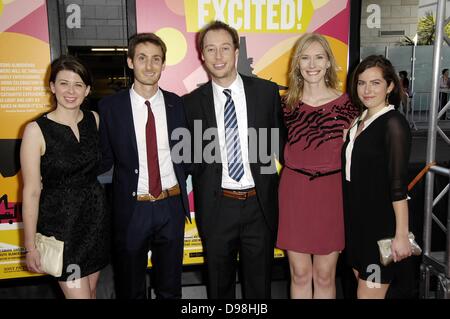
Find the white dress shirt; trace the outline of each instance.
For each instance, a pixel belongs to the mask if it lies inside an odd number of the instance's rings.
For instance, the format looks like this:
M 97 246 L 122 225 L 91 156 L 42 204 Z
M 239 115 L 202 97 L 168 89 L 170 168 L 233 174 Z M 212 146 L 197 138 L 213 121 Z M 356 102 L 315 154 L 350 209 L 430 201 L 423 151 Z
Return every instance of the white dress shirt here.
M 214 105 L 218 131 L 222 166 L 222 188 L 228 189 L 239 190 L 253 188 L 255 185 L 250 168 L 248 150 L 248 132 L 247 109 L 245 93 L 243 82 L 239 74 L 238 73 L 236 80 L 227 88 L 222 87 L 213 81 L 212 83 L 213 89 Z M 226 144 L 225 139 L 224 114 L 224 109 L 226 101 L 226 97 L 223 91 L 225 89 L 230 89 L 236 112 L 243 165 L 244 167 L 244 174 L 239 182 L 235 181 L 229 176 Z
M 350 139 L 345 151 L 346 159 L 345 176 L 347 181 L 351 181 L 351 161 L 354 144 L 356 138 L 356 134 L 358 126 L 357 124 L 359 120 L 365 118 L 368 111 L 367 108 L 358 119 L 356 119 L 354 123 L 350 129 L 348 133 Z M 364 122 L 364 126 L 361 132 L 363 131 L 380 116 L 390 111 L 395 109 L 393 105 L 388 105 L 390 106 L 385 107 L 372 116 L 371 118 Z
M 152 111 L 154 115 L 157 138 L 158 154 L 158 159 L 160 171 L 162 190 L 167 189 L 176 185 L 177 181 L 172 162 L 170 152 L 169 140 L 166 113 L 164 98 L 159 87 L 157 93 L 149 99 Z M 145 103 L 146 99 L 138 94 L 134 89 L 134 85 L 130 90 L 130 94 L 132 109 L 134 126 L 136 138 L 139 162 L 138 179 L 137 194 L 149 194 L 149 188 L 146 142 L 146 126 L 148 115 L 147 105 Z

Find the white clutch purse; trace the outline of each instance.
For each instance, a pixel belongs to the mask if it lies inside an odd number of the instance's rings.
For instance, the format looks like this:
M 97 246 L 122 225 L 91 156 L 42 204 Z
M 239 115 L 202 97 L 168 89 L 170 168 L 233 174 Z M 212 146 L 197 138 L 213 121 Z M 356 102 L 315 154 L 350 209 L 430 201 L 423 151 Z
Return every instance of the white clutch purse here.
M 384 239 L 378 240 L 377 243 L 379 247 L 380 257 L 380 261 L 382 265 L 386 266 L 389 264 L 393 261 L 392 249 L 391 247 L 393 238 L 386 238 Z M 412 251 L 412 255 L 419 255 L 423 252 L 422 251 L 419 245 L 416 243 L 414 235 L 410 232 L 409 232 L 408 236 L 411 246 Z
M 49 237 L 43 235 L 39 233 L 36 233 L 35 242 L 36 248 L 40 255 L 40 262 L 41 266 L 40 269 L 44 272 L 55 277 L 59 277 L 62 275 L 63 261 L 64 242 L 56 239 L 54 236 Z

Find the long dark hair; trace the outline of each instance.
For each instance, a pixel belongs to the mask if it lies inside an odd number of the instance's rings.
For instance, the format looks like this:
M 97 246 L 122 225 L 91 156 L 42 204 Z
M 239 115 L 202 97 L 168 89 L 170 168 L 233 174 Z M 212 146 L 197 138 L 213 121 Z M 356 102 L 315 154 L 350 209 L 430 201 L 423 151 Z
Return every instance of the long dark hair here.
M 398 76 L 391 62 L 382 55 L 372 55 L 367 57 L 359 63 L 352 75 L 351 86 L 350 92 L 352 101 L 354 105 L 358 107 L 361 112 L 366 108 L 363 103 L 358 96 L 357 88 L 359 76 L 362 73 L 366 70 L 373 67 L 378 67 L 382 72 L 383 77 L 386 82 L 388 87 L 393 82 L 393 87 L 392 91 L 388 94 L 388 102 L 396 108 L 400 105 L 401 98 L 400 92 L 401 88 Z

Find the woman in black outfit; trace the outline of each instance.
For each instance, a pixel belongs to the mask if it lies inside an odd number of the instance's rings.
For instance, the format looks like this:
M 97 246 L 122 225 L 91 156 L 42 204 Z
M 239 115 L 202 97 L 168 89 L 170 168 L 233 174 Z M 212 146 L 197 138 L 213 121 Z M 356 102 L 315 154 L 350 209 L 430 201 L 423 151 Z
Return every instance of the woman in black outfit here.
M 357 298 L 384 298 L 398 266 L 396 263 L 411 255 L 411 250 L 408 238 L 407 172 L 411 144 L 411 136 L 407 120 L 393 107 L 400 102 L 400 84 L 392 64 L 382 56 L 373 56 L 366 57 L 356 68 L 351 83 L 352 102 L 361 109 L 362 114 L 349 129 L 343 149 L 342 156 L 344 183 L 345 227 L 347 261 L 352 267 L 358 281 Z M 395 262 L 387 266 L 381 266 L 377 240 L 393 236 L 392 248 Z
M 106 207 L 106 198 L 103 189 L 97 179 L 97 172 L 101 157 L 100 153 L 98 132 L 99 118 L 97 113 L 81 109 L 81 105 L 91 90 L 92 81 L 90 73 L 80 60 L 71 56 L 63 56 L 52 63 L 49 84 L 54 97 L 55 108 L 26 125 L 21 146 L 21 165 L 23 180 L 23 214 L 25 247 L 27 251 L 26 262 L 29 272 L 42 273 L 40 265 L 40 256 L 35 246 L 35 236 L 37 232 L 47 236 L 52 236 L 64 242 L 63 263 L 63 273 L 57 279 L 66 299 L 90 299 L 96 297 L 96 289 L 100 270 L 109 263 L 109 217 Z

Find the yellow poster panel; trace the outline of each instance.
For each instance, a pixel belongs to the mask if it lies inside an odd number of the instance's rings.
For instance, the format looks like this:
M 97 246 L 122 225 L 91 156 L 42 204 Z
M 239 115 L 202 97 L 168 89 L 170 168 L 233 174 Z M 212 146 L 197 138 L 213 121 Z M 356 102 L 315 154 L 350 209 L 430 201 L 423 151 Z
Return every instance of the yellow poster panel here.
M 256 1 L 244 0 L 225 1 L 194 0 L 184 0 L 186 23 L 187 32 L 197 32 L 208 22 L 214 20 L 220 20 L 225 22 L 235 28 L 238 32 L 261 33 L 301 33 L 306 31 L 313 15 L 314 11 L 313 1 L 309 0 Z
M 23 277 L 38 276 L 40 275 L 31 273 L 26 270 L 25 257 L 25 249 L 22 245 L 23 239 L 23 229 L 21 226 L 18 230 L 16 225 L 2 224 L 4 225 L 0 225 L 0 279 L 6 279 Z
M 9 45 L 2 47 L 0 51 L 0 139 L 12 139 L 21 138 L 25 124 L 31 119 L 39 114 L 49 110 L 50 106 L 50 92 L 48 86 L 48 68 L 50 57 L 50 49 L 48 43 L 30 36 L 18 33 L 4 32 L 0 32 L 0 43 Z
M 21 213 L 21 180 L 22 180 L 17 161 L 20 143 L 25 125 L 32 119 L 50 108 L 50 96 L 48 86 L 48 67 L 50 60 L 50 48 L 47 42 L 25 34 L 10 32 L 0 32 L 0 41 L 2 48 L 0 52 L 0 149 L 2 158 L 0 170 L 0 279 L 36 276 L 26 270 L 25 259 L 25 250 L 23 246 L 23 227 Z

